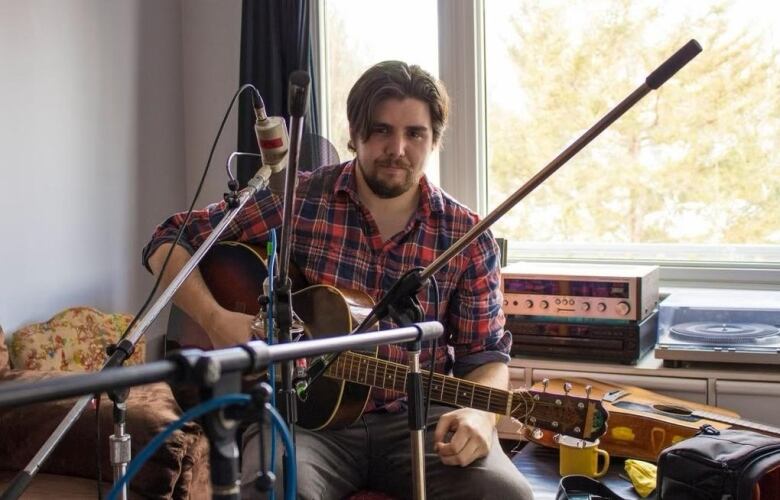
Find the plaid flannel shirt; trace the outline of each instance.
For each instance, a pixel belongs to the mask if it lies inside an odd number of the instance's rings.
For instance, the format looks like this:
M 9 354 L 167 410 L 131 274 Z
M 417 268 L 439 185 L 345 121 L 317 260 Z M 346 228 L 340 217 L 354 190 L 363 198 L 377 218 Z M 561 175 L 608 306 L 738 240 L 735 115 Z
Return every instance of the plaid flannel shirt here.
M 311 172 L 300 172 L 295 197 L 291 258 L 302 271 L 309 282 L 360 290 L 377 302 L 403 273 L 414 267 L 425 267 L 463 235 L 479 220 L 477 215 L 423 178 L 420 183 L 421 194 L 418 209 L 401 232 L 384 242 L 370 212 L 360 201 L 356 191 L 355 162 L 351 161 L 338 165 L 323 167 Z M 438 341 L 435 370 L 461 377 L 479 365 L 494 361 L 508 362 L 512 336 L 504 330 L 505 318 L 501 309 L 500 274 L 497 245 L 489 232 L 482 234 L 434 275 L 439 288 L 438 319 L 435 315 L 433 286 L 428 286 L 418 296 L 425 313 L 425 320 L 438 320 L 444 325 L 445 333 Z M 260 191 L 241 211 L 221 236 L 221 240 L 232 240 L 264 245 L 270 230 L 282 226 L 283 197 Z M 203 242 L 223 216 L 226 208 L 224 201 L 194 212 L 180 242 L 191 251 Z M 173 240 L 186 214 L 178 212 L 160 225 L 143 251 L 144 264 L 161 243 Z M 373 407 L 394 411 L 401 407 L 400 393 L 373 388 Z M 404 364 L 408 361 L 402 345 L 381 345 L 378 352 L 380 358 Z M 430 346 L 424 346 L 419 359 L 423 368 L 430 366 Z M 396 326 L 391 320 L 382 320 L 379 328 L 392 328 Z

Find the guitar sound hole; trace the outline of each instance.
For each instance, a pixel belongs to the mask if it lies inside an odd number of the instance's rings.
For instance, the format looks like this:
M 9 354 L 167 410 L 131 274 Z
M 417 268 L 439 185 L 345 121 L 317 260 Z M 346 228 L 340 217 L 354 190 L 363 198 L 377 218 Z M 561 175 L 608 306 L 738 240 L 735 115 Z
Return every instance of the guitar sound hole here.
M 676 415 L 682 415 L 684 416 L 692 414 L 690 410 L 686 408 L 672 405 L 660 404 L 654 404 L 653 408 L 658 411 L 664 413 Z

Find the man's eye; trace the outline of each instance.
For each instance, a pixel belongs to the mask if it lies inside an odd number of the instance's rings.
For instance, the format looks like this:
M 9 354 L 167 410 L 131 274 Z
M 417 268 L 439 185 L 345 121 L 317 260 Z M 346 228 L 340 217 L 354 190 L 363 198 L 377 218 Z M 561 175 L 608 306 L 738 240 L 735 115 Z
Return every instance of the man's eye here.
M 380 134 L 384 134 L 388 132 L 388 128 L 384 126 L 377 126 L 373 128 L 373 132 L 376 133 Z

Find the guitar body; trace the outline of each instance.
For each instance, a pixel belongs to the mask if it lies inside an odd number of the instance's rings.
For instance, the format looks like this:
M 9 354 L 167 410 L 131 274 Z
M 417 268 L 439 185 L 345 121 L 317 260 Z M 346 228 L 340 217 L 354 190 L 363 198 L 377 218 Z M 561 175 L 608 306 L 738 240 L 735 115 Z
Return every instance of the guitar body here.
M 199 270 L 207 286 L 218 303 L 223 307 L 232 311 L 255 315 L 260 311 L 258 297 L 263 293 L 262 284 L 268 273 L 266 255 L 259 247 L 235 242 L 217 242 L 199 263 Z M 166 351 L 186 348 L 213 349 L 213 345 L 205 331 L 197 322 L 175 305 L 172 305 L 165 336 L 165 345 Z
M 509 391 L 435 373 L 430 390 L 432 400 L 458 407 L 469 407 L 532 422 L 537 429 L 553 429 L 558 433 L 585 439 L 594 439 L 606 433 L 607 414 L 599 399 L 566 395 L 561 390 L 531 391 Z M 309 386 L 305 400 L 298 399 L 298 423 L 305 428 L 316 430 L 344 427 L 358 420 L 368 404 L 372 386 L 399 392 L 405 392 L 408 369 L 405 365 L 378 359 L 374 352 L 343 352 L 328 368 L 324 374 Z M 252 246 L 231 241 L 216 244 L 201 262 L 199 268 L 207 286 L 219 304 L 230 310 L 255 315 L 259 312 L 258 298 L 262 293 L 262 284 L 267 275 L 265 253 Z M 305 286 L 302 274 L 291 265 L 290 274 L 293 284 L 292 305 L 306 340 L 349 334 L 370 312 L 374 304 L 371 298 L 362 292 L 323 285 Z M 173 305 L 166 334 L 166 349 L 188 348 L 212 349 L 212 345 L 205 331 L 183 311 Z M 188 408 L 199 400 L 189 388 L 176 388 L 174 394 L 181 407 Z M 253 374 L 244 377 L 245 387 L 256 382 L 263 375 Z M 431 380 L 424 377 L 423 388 Z
M 262 284 L 268 275 L 266 253 L 254 246 L 235 242 L 219 242 L 212 247 L 198 267 L 207 286 L 218 303 L 229 310 L 255 315 L 259 312 L 258 297 L 263 293 Z M 295 313 L 302 319 L 306 339 L 315 339 L 347 334 L 367 315 L 374 303 L 369 296 L 356 290 L 343 290 L 325 285 L 304 286 L 303 274 L 291 265 L 290 273 L 293 284 L 292 302 Z M 312 430 L 347 426 L 359 418 L 368 402 L 371 388 L 364 385 L 322 377 L 309 388 L 308 399 L 298 402 L 299 425 Z M 169 318 L 165 341 L 166 351 L 182 348 L 214 349 L 203 328 L 182 310 L 173 305 Z M 180 405 L 185 408 L 192 406 L 197 400 L 192 391 L 178 390 L 175 395 Z
M 326 338 L 351 332 L 370 311 L 374 303 L 366 294 L 353 290 L 346 290 L 324 285 L 314 285 L 293 293 L 293 308 L 304 324 L 304 332 L 307 339 Z M 368 403 L 371 390 L 371 386 L 363 385 L 327 377 L 319 377 L 309 388 L 307 397 L 304 401 L 298 400 L 298 410 L 299 424 L 306 428 L 315 430 L 344 427 L 358 420 Z M 372 355 L 377 355 L 375 349 Z
M 719 408 L 669 397 L 633 386 L 623 386 L 586 379 L 573 379 L 569 380 L 553 379 L 548 382 L 548 390 L 557 391 L 566 381 L 572 384 L 571 395 L 586 395 L 585 388 L 586 384 L 592 386 L 591 397 L 600 401 L 609 414 L 607 433 L 600 438 L 600 446 L 614 456 L 640 459 L 655 462 L 663 449 L 682 440 L 693 436 L 702 425 L 708 424 L 719 429 L 723 429 L 736 426 L 750 427 L 750 423 L 739 419 L 738 414 Z M 539 439 L 527 432 L 528 438 L 543 445 L 554 447 L 553 433 L 544 431 Z M 756 425 L 756 432 L 765 432 L 769 426 Z M 706 413 L 710 418 L 700 417 L 698 413 Z M 541 387 L 540 383 L 533 388 Z

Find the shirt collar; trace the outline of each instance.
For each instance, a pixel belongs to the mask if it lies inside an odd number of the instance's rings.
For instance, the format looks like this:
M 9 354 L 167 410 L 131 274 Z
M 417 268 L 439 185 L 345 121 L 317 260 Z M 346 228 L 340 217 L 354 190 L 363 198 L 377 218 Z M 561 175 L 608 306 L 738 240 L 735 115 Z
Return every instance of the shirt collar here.
M 444 204 L 441 190 L 430 182 L 425 174 L 421 179 L 420 184 L 421 195 L 420 198 L 420 208 L 423 215 L 428 215 L 431 213 L 443 213 L 444 209 Z M 355 171 L 356 167 L 356 162 L 354 159 L 347 162 L 335 183 L 334 194 L 344 193 L 354 201 L 360 200 L 357 193 L 357 184 Z

